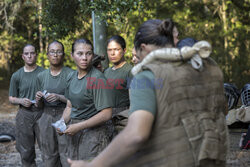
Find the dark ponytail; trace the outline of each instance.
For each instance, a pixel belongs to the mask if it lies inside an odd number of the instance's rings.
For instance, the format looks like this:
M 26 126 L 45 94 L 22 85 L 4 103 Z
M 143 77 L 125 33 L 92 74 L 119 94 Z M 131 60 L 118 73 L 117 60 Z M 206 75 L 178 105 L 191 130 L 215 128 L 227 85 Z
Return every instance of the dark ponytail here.
M 163 20 L 161 24 L 160 24 L 158 28 L 160 33 L 163 35 L 164 35 L 170 38 L 172 37 L 173 39 L 173 34 L 174 22 L 170 19 L 169 18 L 164 20 Z
M 153 19 L 155 20 L 149 20 L 145 22 L 140 26 L 138 31 L 135 36 L 134 44 L 136 49 L 140 49 L 139 48 L 142 43 L 149 44 L 154 44 L 154 45 L 163 47 L 167 45 L 171 45 L 174 46 L 173 38 L 173 34 L 174 22 L 170 19 L 166 19 L 162 21 L 157 19 Z

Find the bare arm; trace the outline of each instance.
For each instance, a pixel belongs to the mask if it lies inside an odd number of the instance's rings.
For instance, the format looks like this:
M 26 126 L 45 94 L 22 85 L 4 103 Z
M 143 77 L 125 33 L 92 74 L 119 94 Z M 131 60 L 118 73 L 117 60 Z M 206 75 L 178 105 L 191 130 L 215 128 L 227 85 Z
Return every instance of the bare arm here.
M 66 103 L 67 103 L 67 99 L 63 96 L 65 95 L 62 95 L 54 93 L 50 93 L 46 98 L 47 101 L 50 102 L 60 101 Z
M 70 101 L 71 100 L 67 100 L 67 104 L 65 109 L 64 110 L 62 117 L 64 119 L 65 123 L 68 123 L 70 119 L 70 117 L 72 105 Z
M 17 105 L 22 104 L 23 98 L 20 98 L 9 96 L 9 102 L 14 105 Z
M 19 104 L 26 107 L 30 107 L 32 103 L 31 102 L 29 99 L 25 98 L 19 98 L 11 96 L 9 96 L 9 101 L 10 103 L 15 105 L 19 105 Z
M 36 100 L 35 106 L 40 108 L 43 107 L 42 96 L 43 98 L 43 93 L 41 91 L 37 91 L 39 92 L 36 92 L 35 100 Z
M 111 119 L 112 114 L 112 110 L 111 108 L 107 108 L 105 109 L 104 109 L 97 114 L 87 120 L 85 120 L 81 122 L 75 124 L 69 125 L 69 126 L 65 132 L 66 134 L 73 135 L 79 131 L 85 129 L 89 128 L 94 127 L 103 123 L 109 120 L 110 119 Z
M 61 95 L 57 94 L 57 96 L 58 96 L 60 101 L 66 103 L 67 103 L 67 100 L 64 95 Z
M 83 166 L 90 167 L 97 167 L 95 166 L 109 167 L 114 165 L 124 160 L 129 156 L 135 153 L 141 146 L 148 139 L 150 135 L 154 119 L 154 116 L 150 113 L 144 110 L 138 110 L 130 115 L 126 128 L 111 142 L 107 148 L 92 161 L 89 163 L 82 161 L 76 161 L 68 160 L 69 164 L 70 162 L 71 167 L 85 167 Z

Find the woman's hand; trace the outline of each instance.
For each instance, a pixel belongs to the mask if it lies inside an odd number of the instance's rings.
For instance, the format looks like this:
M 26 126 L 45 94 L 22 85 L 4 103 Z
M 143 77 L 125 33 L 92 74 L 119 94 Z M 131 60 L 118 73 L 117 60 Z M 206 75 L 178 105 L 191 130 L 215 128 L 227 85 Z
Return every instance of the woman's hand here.
M 54 102 L 58 100 L 59 100 L 60 97 L 56 94 L 54 93 L 49 93 L 46 97 L 45 99 L 49 102 L 52 103 L 50 102 Z
M 75 135 L 78 131 L 82 130 L 82 129 L 79 123 L 77 123 L 69 125 L 67 129 L 66 129 L 64 133 L 68 135 L 72 135 L 71 136 Z
M 43 96 L 43 93 L 40 91 L 39 90 L 36 94 L 35 99 L 37 102 L 41 100 Z
M 30 107 L 32 103 L 29 99 L 25 98 L 22 98 L 21 101 L 21 105 L 25 107 Z
M 82 160 L 74 160 L 68 159 L 68 164 L 69 162 L 70 167 L 90 167 L 89 163 Z

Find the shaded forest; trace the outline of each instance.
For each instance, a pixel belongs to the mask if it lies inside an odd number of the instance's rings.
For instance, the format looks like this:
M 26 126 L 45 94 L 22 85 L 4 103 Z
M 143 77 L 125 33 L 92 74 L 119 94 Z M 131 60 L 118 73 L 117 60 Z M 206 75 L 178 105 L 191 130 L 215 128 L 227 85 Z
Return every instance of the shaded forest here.
M 9 0 L 0 0 L 0 82 L 8 81 L 11 74 L 23 65 L 21 57 L 22 49 L 27 42 L 35 45 L 39 54 L 38 60 L 38 64 L 47 68 L 49 64 L 46 58 L 46 50 L 48 43 L 56 39 L 62 42 L 65 46 L 66 57 L 64 65 L 75 68 L 73 63 L 70 57 L 71 45 L 74 39 L 81 37 L 85 37 L 93 41 L 92 28 L 92 19 L 91 15 L 94 11 L 107 27 L 107 37 L 118 34 L 124 37 L 127 43 L 127 50 L 126 57 L 128 61 L 131 61 L 133 42 L 134 36 L 139 25 L 146 20 L 151 19 L 164 19 L 168 17 L 173 19 L 178 25 L 180 39 L 187 37 L 192 37 L 198 40 L 207 40 L 213 45 L 213 52 L 212 56 L 217 62 L 224 72 L 225 82 L 235 83 L 240 88 L 250 80 L 250 56 L 249 52 L 250 42 L 250 0 L 194 0 L 190 1 L 180 0 L 160 0 L 156 1 L 148 0 L 91 0 Z

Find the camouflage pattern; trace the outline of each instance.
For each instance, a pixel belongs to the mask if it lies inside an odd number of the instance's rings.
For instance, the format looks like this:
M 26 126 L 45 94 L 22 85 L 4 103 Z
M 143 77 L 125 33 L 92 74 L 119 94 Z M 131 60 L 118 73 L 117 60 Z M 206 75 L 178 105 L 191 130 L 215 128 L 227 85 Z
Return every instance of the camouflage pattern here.
M 111 120 L 110 120 L 101 125 L 95 127 L 82 130 L 72 136 L 67 136 L 68 140 L 68 152 L 69 158 L 73 159 L 74 160 L 91 160 L 95 157 L 110 143 L 111 139 L 111 135 L 113 131 L 113 126 Z M 72 119 L 70 123 L 71 124 L 77 123 L 82 121 L 84 120 L 80 120 Z
M 65 135 L 59 135 L 51 124 L 59 120 L 62 116 L 64 109 L 64 107 L 46 107 L 42 110 L 44 111 L 39 121 L 40 138 L 41 142 L 41 149 L 45 166 L 46 167 L 68 167 L 69 165 L 67 162 L 67 154 L 66 156 L 67 150 L 67 139 Z
M 30 108 L 20 107 L 18 112 L 16 116 L 16 148 L 18 152 L 19 152 L 21 156 L 22 166 L 25 167 L 35 167 L 36 165 L 35 160 L 36 156 L 35 149 L 36 138 L 39 146 L 40 146 L 39 134 L 38 121 L 42 114 L 42 112 L 32 105 Z
M 114 131 L 112 135 L 113 137 L 111 138 L 113 138 L 123 130 L 127 124 L 128 120 L 128 114 L 129 110 L 127 109 L 130 107 L 123 107 L 119 108 L 112 108 L 112 120 L 114 127 Z

